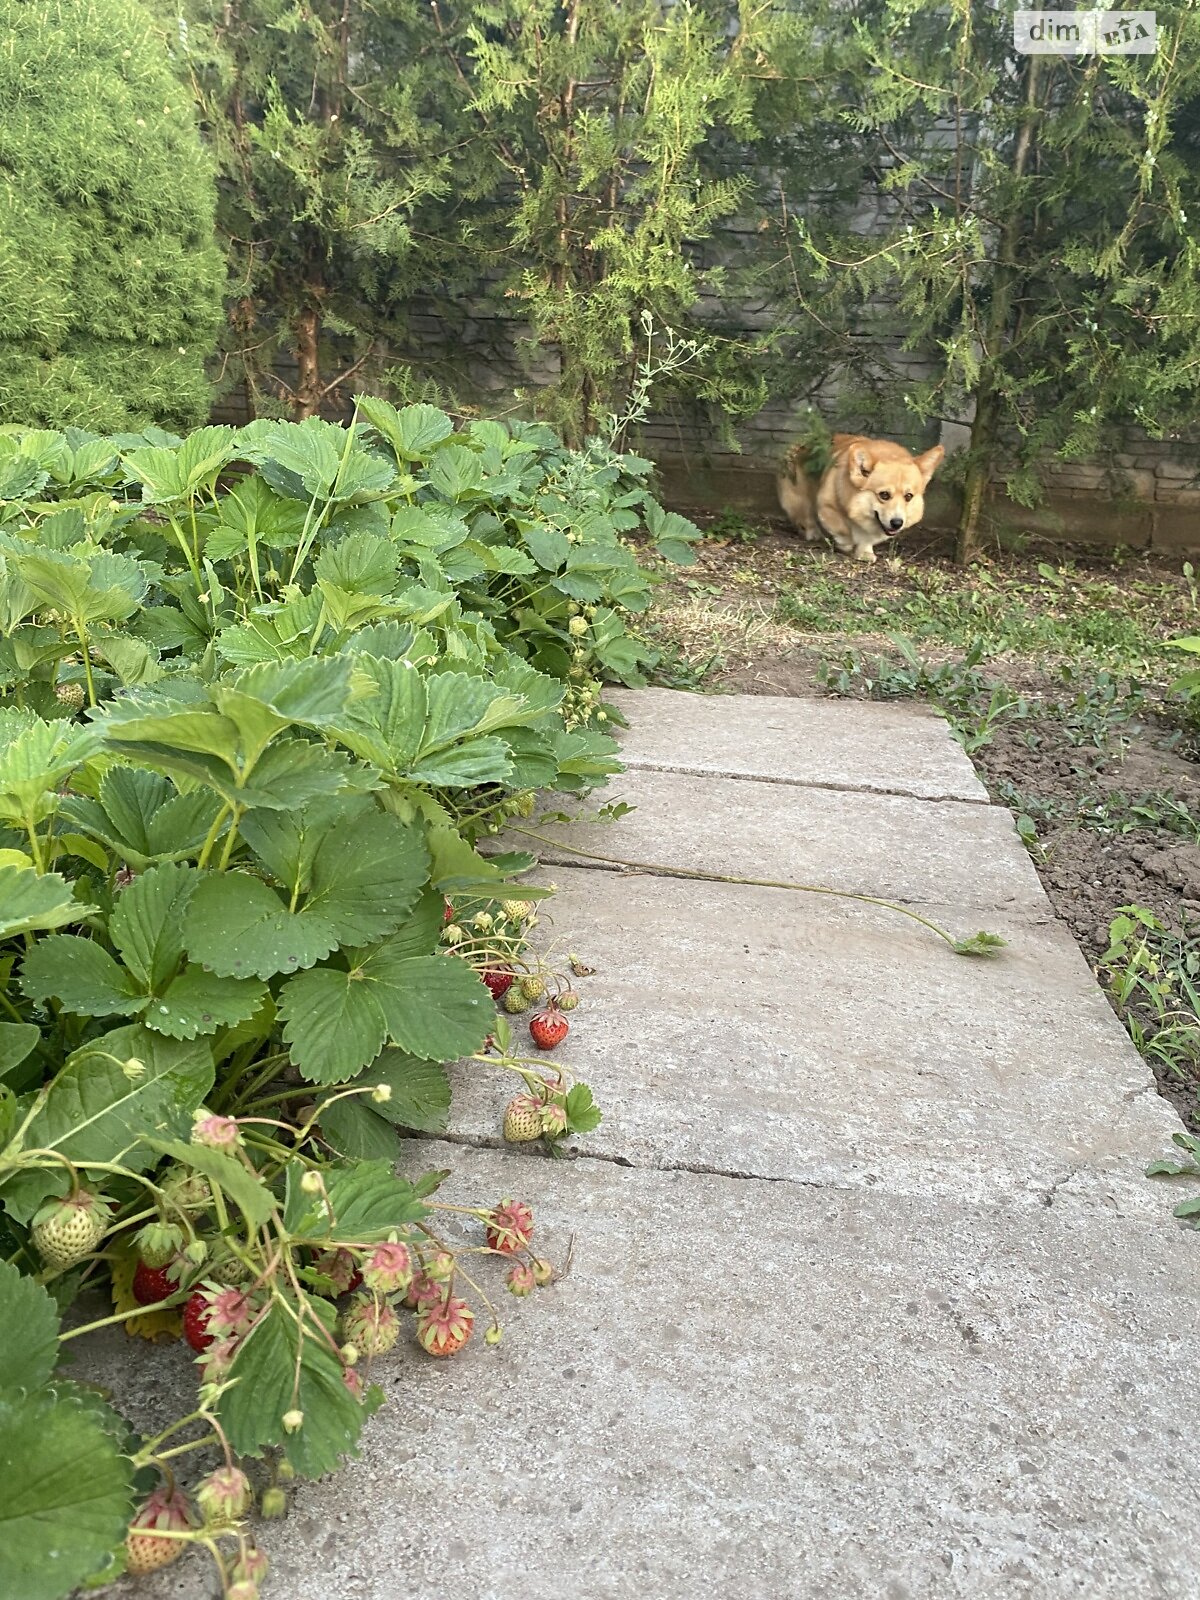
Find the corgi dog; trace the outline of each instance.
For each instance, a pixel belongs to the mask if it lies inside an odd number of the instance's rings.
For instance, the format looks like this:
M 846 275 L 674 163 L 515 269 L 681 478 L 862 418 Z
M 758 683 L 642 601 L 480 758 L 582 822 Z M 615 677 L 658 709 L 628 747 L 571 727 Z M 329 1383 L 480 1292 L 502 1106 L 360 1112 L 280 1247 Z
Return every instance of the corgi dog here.
M 875 562 L 875 546 L 918 524 L 923 517 L 925 488 L 945 456 L 941 444 L 916 457 L 900 444 L 853 435 L 833 434 L 831 442 L 831 460 L 819 477 L 811 476 L 807 464 L 812 448 L 800 443 L 789 452 L 777 481 L 780 506 L 796 529 L 812 542 L 824 530 L 832 539 L 837 549 L 863 562 Z

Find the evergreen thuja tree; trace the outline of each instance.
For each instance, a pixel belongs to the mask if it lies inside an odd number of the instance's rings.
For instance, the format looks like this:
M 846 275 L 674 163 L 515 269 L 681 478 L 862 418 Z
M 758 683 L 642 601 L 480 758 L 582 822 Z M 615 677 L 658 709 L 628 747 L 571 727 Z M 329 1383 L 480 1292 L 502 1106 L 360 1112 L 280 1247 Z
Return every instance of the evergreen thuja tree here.
M 979 545 L 988 480 L 1000 475 L 1019 504 L 1037 502 L 1047 461 L 1091 457 L 1131 424 L 1157 436 L 1194 416 L 1200 386 L 1200 256 L 1195 237 L 1200 181 L 1192 143 L 1200 88 L 1200 13 L 1186 0 L 1158 7 L 1159 48 L 1155 56 L 1040 56 L 1013 52 L 1011 13 L 968 0 L 934 10 L 910 0 L 856 0 L 844 17 L 860 61 L 843 114 L 892 213 L 881 235 L 838 261 L 807 236 L 809 256 L 825 274 L 834 300 L 850 286 L 885 309 L 863 328 L 879 347 L 893 339 L 937 357 L 937 373 L 903 397 L 917 417 L 969 418 L 972 439 L 964 460 L 958 558 L 967 561 Z
M 241 385 L 250 414 L 286 411 L 300 419 L 347 395 L 373 356 L 402 331 L 408 297 L 444 262 L 443 233 L 430 207 L 452 187 L 456 205 L 472 194 L 471 152 L 454 133 L 455 110 L 461 94 L 447 87 L 454 74 L 428 0 L 305 0 L 187 0 L 183 57 L 220 170 L 219 228 L 229 257 L 231 304 L 225 343 L 225 374 Z
M 173 74 L 165 38 L 136 0 L 0 0 L 0 401 L 0 420 L 31 425 L 82 425 L 103 433 L 156 423 L 183 428 L 204 418 L 211 394 L 203 366 L 216 341 L 225 266 L 213 233 L 215 186 L 209 159 L 201 148 L 189 95 Z
M 574 441 L 626 406 L 642 370 L 672 371 L 671 385 L 733 416 L 755 410 L 764 398 L 761 377 L 748 371 L 745 351 L 697 315 L 701 301 L 721 293 L 724 265 L 706 247 L 723 224 L 751 203 L 759 178 L 750 162 L 721 161 L 716 152 L 721 141 L 749 151 L 762 139 L 754 116 L 777 23 L 766 7 L 646 0 L 620 6 L 593 6 L 571 0 L 462 0 L 460 82 L 472 91 L 467 109 L 502 175 L 506 204 L 472 224 L 486 245 L 505 303 L 523 308 L 532 347 L 557 353 L 559 377 L 538 395 L 538 407 Z M 645 352 L 641 331 L 648 325 L 698 339 L 700 345 L 683 364 Z

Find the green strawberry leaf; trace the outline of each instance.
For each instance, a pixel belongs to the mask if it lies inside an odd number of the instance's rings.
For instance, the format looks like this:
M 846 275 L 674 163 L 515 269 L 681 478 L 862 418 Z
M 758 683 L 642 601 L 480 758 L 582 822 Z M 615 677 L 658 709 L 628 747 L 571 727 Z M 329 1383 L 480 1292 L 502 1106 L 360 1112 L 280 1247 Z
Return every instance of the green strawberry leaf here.
M 368 1412 L 346 1389 L 333 1338 L 320 1336 L 318 1320 L 332 1336 L 335 1312 L 331 1306 L 306 1295 L 299 1304 L 286 1307 L 273 1304 L 239 1346 L 230 1371 L 231 1387 L 221 1396 L 218 1413 L 232 1449 L 238 1455 L 260 1456 L 268 1447 L 279 1446 L 296 1473 L 313 1479 L 335 1470 L 344 1456 L 356 1453 L 358 1437 Z M 304 1423 L 294 1434 L 284 1431 L 282 1417 L 295 1409 L 303 1413 Z M 306 1313 L 301 1321 L 296 1314 L 301 1305 Z
M 145 995 L 138 992 L 129 973 L 99 944 L 81 936 L 53 935 L 37 942 L 26 956 L 20 978 L 22 990 L 31 999 L 57 998 L 66 1010 L 81 1016 L 135 1015 L 145 1005 Z
M 41 1030 L 36 1024 L 24 1023 L 0 1022 L 0 1079 L 5 1078 L 24 1062 L 36 1047 L 41 1037 Z
M 576 1083 L 568 1092 L 566 1098 L 566 1108 L 569 1132 L 580 1134 L 584 1134 L 595 1129 L 602 1120 L 602 1111 L 595 1104 L 591 1090 L 586 1084 Z
M 54 928 L 78 921 L 98 909 L 74 899 L 70 885 L 55 872 L 39 876 L 34 868 L 7 864 L 0 867 L 0 940 L 24 933 Z
M 355 1097 L 337 1101 L 322 1112 L 319 1125 L 322 1138 L 338 1155 L 357 1161 L 382 1160 L 394 1165 L 400 1154 L 400 1137 L 395 1129 L 377 1113 L 377 1109 L 364 1098 Z
M 30 1277 L 24 1275 L 11 1262 L 0 1262 L 0 1390 L 36 1390 L 49 1381 L 57 1361 L 59 1318 L 58 1308 L 47 1290 Z
M 443 1061 L 476 1052 L 487 1035 L 494 1010 L 485 987 L 466 964 L 452 956 L 408 954 L 402 930 L 395 944 L 380 945 L 348 971 L 331 968 L 300 974 L 284 985 L 279 1007 L 292 1057 L 299 1070 L 312 1081 L 330 1083 L 352 1078 L 373 1059 L 386 1039 L 422 1059 Z
M 154 1164 L 156 1154 L 145 1141 L 145 1135 L 178 1135 L 188 1130 L 193 1113 L 211 1089 L 214 1077 L 211 1052 L 204 1042 L 175 1042 L 135 1025 L 116 1029 L 82 1046 L 69 1056 L 25 1132 L 25 1148 L 53 1149 L 75 1163 L 120 1161 L 137 1173 Z M 63 1192 L 64 1176 L 40 1172 L 17 1173 L 0 1184 L 0 1198 L 15 1220 L 27 1222 L 47 1195 Z
M 185 920 L 185 943 L 190 956 L 221 977 L 270 976 L 310 967 L 331 953 L 339 941 L 327 922 L 290 911 L 272 888 L 242 872 L 227 872 L 208 875 L 197 886 L 188 905 Z
M 298 1182 L 303 1170 L 297 1163 L 288 1168 L 284 1225 L 294 1237 L 336 1243 L 375 1242 L 424 1219 L 429 1212 L 411 1183 L 397 1177 L 389 1160 L 339 1163 L 325 1169 L 327 1205 L 324 1197 L 306 1195 Z
M 221 977 L 192 963 L 157 996 L 151 998 L 144 1013 L 145 1026 L 173 1038 L 188 1040 L 248 1021 L 257 1011 L 267 991 L 264 983 L 252 978 Z
M 300 973 L 283 986 L 277 1013 L 283 1024 L 283 1036 L 295 1065 L 309 1081 L 325 1084 L 340 1083 L 352 1078 L 378 1055 L 387 1039 L 387 1023 L 382 1008 L 346 971 L 333 968 L 322 968 Z
M 173 977 L 183 956 L 183 912 L 200 876 L 195 869 L 177 865 L 160 865 L 140 874 L 118 897 L 109 919 L 108 934 L 125 964 L 145 992 L 159 992 Z
M 68 1399 L 58 1399 L 51 1393 L 22 1397 L 0 1394 L 0 1594 L 24 1600 L 59 1600 L 101 1569 L 123 1538 L 132 1512 L 131 1467 L 113 1436 L 95 1415 Z
M 385 1084 L 390 1091 L 390 1100 L 377 1104 L 368 1095 L 338 1100 L 320 1114 L 321 1133 L 341 1155 L 358 1159 L 384 1158 L 394 1160 L 397 1153 L 397 1137 L 392 1126 L 438 1134 L 446 1129 L 451 1102 L 451 1089 L 445 1069 L 440 1063 L 417 1058 L 391 1048 L 379 1054 L 356 1082 L 366 1091 Z

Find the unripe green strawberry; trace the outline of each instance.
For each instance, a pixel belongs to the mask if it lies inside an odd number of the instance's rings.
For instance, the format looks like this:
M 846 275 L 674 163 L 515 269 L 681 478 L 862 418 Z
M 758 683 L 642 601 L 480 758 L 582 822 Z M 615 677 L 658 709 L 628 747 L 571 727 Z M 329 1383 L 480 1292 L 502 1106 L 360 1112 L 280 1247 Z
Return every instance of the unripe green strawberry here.
M 185 1243 L 182 1229 L 159 1219 L 145 1225 L 134 1237 L 140 1258 L 148 1268 L 160 1268 L 168 1265 L 182 1252 Z
M 532 1095 L 522 1093 L 514 1097 L 505 1108 L 503 1127 L 503 1136 L 506 1141 L 515 1143 L 532 1142 L 542 1136 L 542 1106 Z
M 589 624 L 586 619 L 581 616 L 572 617 L 568 625 L 568 631 L 574 637 L 580 637 L 587 633 Z
M 528 974 L 519 979 L 519 985 L 526 1000 L 532 1002 L 540 998 L 546 991 L 545 981 L 537 974 Z
M 358 1350 L 370 1356 L 382 1355 L 394 1347 L 399 1334 L 399 1319 L 395 1310 L 387 1301 L 368 1294 L 357 1294 L 351 1301 L 340 1321 L 340 1335 Z
M 86 697 L 84 686 L 77 682 L 65 682 L 57 685 L 55 689 L 55 696 L 60 703 L 74 711 L 80 710 L 84 705 Z
M 214 1254 L 208 1269 L 206 1276 L 224 1285 L 235 1286 L 247 1280 L 250 1274 L 248 1269 L 239 1259 L 226 1249 L 218 1249 Z
M 284 1490 L 275 1485 L 264 1490 L 261 1496 L 259 1508 L 260 1514 L 264 1519 L 273 1519 L 283 1516 L 287 1509 L 287 1498 Z
M 213 1471 L 195 1487 L 194 1496 L 206 1523 L 226 1523 L 237 1520 L 247 1512 L 253 1502 L 253 1491 L 249 1479 L 238 1468 L 227 1466 Z
M 563 1011 L 571 1011 L 579 1005 L 579 997 L 577 993 L 571 990 L 565 990 L 556 997 L 557 1008 Z
M 520 1014 L 528 1009 L 529 1002 L 525 997 L 520 985 L 514 983 L 503 996 L 501 1003 L 506 1013 L 511 1014 Z
M 510 921 L 517 924 L 523 923 L 529 915 L 531 909 L 528 903 L 523 901 L 509 899 L 501 902 L 500 908 L 505 917 Z
M 91 1254 L 97 1248 L 107 1229 L 109 1217 L 107 1202 L 82 1189 L 64 1199 L 57 1199 L 44 1206 L 35 1216 L 32 1232 L 32 1242 L 46 1265 L 57 1271 L 66 1271 Z

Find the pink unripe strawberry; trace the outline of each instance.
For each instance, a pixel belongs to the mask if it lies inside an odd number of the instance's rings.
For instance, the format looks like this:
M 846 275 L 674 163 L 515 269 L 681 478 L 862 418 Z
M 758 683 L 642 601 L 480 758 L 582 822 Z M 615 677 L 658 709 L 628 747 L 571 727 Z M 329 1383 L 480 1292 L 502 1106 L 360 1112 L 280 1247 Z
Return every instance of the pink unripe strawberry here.
M 418 1271 L 413 1278 L 404 1302 L 407 1309 L 414 1310 L 442 1302 L 446 1296 L 445 1287 L 431 1278 L 423 1271 Z
M 414 1268 L 411 1253 L 405 1245 L 397 1243 L 384 1243 L 376 1246 L 362 1267 L 362 1281 L 370 1289 L 380 1293 L 397 1293 L 406 1290 L 412 1279 Z
M 182 1555 L 186 1540 L 161 1536 L 160 1530 L 177 1533 L 190 1531 L 194 1525 L 192 1515 L 185 1497 L 178 1491 L 169 1492 L 162 1488 L 150 1495 L 133 1519 L 126 1537 L 126 1570 L 133 1575 L 144 1575 L 168 1565 Z
M 552 1101 L 541 1109 L 541 1125 L 543 1133 L 549 1138 L 559 1138 L 565 1134 L 567 1126 L 567 1115 L 565 1107 Z
M 191 1131 L 191 1143 L 227 1151 L 237 1146 L 241 1141 L 240 1129 L 236 1119 L 212 1114 L 202 1114 L 197 1116 Z
M 510 1293 L 518 1297 L 525 1297 L 533 1293 L 535 1286 L 535 1279 L 532 1267 L 524 1262 L 515 1262 L 506 1276 L 506 1285 Z
M 314 1269 L 333 1284 L 335 1292 L 340 1295 L 357 1289 L 364 1281 L 354 1256 L 347 1249 L 338 1248 L 322 1252 L 313 1262 Z
M 448 1283 L 452 1276 L 455 1266 L 455 1260 L 453 1254 L 448 1251 L 438 1251 L 425 1260 L 424 1270 L 427 1277 L 436 1283 Z
M 456 1354 L 468 1342 L 474 1323 L 474 1314 L 465 1300 L 450 1295 L 443 1303 L 421 1309 L 417 1319 L 417 1336 L 421 1345 L 431 1356 L 444 1357 Z
M 486 1230 L 487 1244 L 499 1253 L 512 1254 L 527 1246 L 534 1230 L 534 1222 L 532 1210 L 526 1203 L 504 1198 L 489 1215 Z
M 266 1575 L 269 1565 L 267 1555 L 255 1545 L 246 1544 L 242 1549 L 234 1563 L 230 1573 L 231 1582 L 245 1582 L 260 1586 Z

